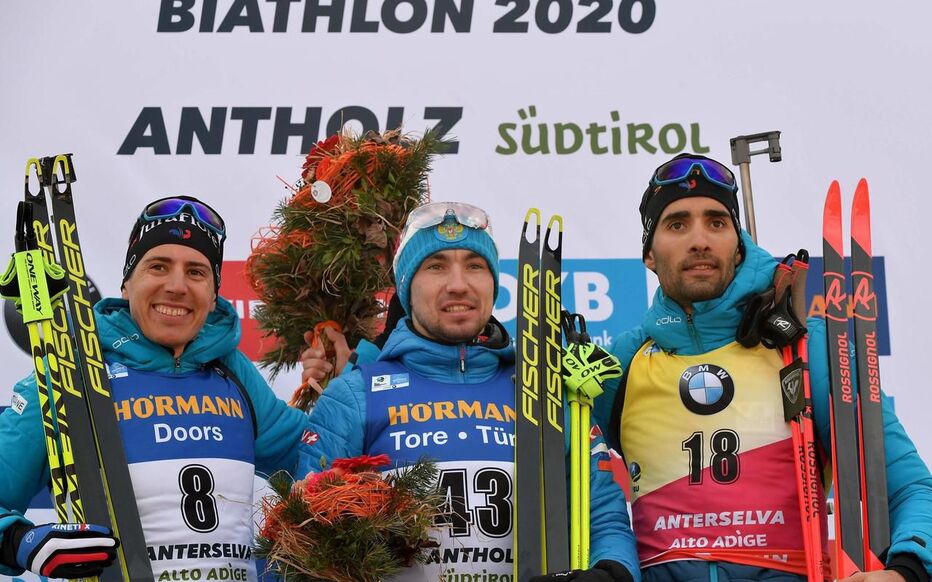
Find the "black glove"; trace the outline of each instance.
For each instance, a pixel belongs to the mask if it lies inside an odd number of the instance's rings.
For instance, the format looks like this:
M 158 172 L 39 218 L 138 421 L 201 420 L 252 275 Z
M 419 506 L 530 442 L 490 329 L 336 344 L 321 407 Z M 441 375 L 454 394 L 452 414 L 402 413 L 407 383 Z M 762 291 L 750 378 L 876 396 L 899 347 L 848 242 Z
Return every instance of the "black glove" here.
M 86 524 L 66 523 L 32 526 L 18 522 L 5 530 L 0 548 L 0 557 L 7 565 L 22 568 L 40 576 L 52 578 L 84 578 L 97 576 L 114 561 L 119 543 L 109 528 Z
M 382 333 L 374 339 L 372 343 L 376 345 L 381 351 L 389 336 L 402 318 L 406 315 L 403 307 L 400 302 L 397 293 L 394 293 L 390 301 L 385 321 L 385 326 Z
M 601 560 L 588 570 L 577 570 L 541 575 L 532 577 L 528 582 L 633 582 L 633 578 L 629 571 L 621 564 L 612 560 Z

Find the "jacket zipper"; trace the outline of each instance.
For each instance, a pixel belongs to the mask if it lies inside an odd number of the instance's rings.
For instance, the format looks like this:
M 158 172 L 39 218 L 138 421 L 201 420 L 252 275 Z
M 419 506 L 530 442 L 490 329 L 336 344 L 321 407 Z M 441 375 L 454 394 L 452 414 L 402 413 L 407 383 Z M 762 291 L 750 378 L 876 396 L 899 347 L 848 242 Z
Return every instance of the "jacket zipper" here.
M 690 336 L 694 343 L 694 347 L 697 349 L 697 353 L 701 353 L 703 350 L 701 342 L 699 336 L 698 331 L 695 326 L 692 313 L 686 313 L 686 320 L 690 335 Z
M 465 344 L 461 344 L 460 349 L 460 372 L 465 375 L 466 371 L 466 366 L 465 362 L 466 356 L 466 348 Z

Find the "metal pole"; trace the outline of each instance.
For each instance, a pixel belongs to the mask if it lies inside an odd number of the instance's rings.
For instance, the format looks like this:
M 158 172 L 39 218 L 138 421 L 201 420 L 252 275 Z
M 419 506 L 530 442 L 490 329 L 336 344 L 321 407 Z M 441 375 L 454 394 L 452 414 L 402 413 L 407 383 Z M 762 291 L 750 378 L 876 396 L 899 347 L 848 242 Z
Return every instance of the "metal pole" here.
M 741 136 L 731 138 L 732 163 L 739 168 L 745 215 L 746 229 L 756 244 L 757 235 L 749 166 L 753 155 L 767 153 L 771 162 L 778 162 L 782 160 L 782 154 L 779 142 L 780 130 Z M 767 141 L 767 147 L 761 150 L 751 151 L 750 144 Z

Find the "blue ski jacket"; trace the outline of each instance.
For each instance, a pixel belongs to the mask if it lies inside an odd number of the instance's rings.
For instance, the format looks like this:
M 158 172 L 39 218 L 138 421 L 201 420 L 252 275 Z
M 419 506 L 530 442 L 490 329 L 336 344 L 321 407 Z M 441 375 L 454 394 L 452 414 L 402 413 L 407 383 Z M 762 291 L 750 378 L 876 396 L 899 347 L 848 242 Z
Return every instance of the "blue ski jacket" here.
M 219 296 L 216 308 L 209 315 L 202 330 L 177 359 L 167 349 L 148 340 L 131 317 L 128 302 L 122 299 L 108 298 L 97 303 L 94 308 L 105 360 L 118 361 L 133 369 L 151 372 L 183 374 L 197 370 L 218 358 L 234 373 L 245 389 L 255 412 L 257 435 L 255 441 L 256 474 L 268 475 L 282 469 L 294 471 L 298 456 L 298 444 L 307 424 L 307 414 L 289 407 L 275 396 L 262 376 L 244 354 L 237 350 L 241 332 L 239 319 L 232 305 Z M 10 408 L 0 414 L 0 499 L 0 533 L 15 522 L 30 523 L 22 514 L 34 496 L 50 482 L 50 475 L 44 440 L 41 414 L 34 375 L 30 375 L 15 385 L 14 392 L 26 402 L 21 415 Z M 23 572 L 0 565 L 0 574 L 17 575 Z
M 495 377 L 503 367 L 514 369 L 514 349 L 510 341 L 502 343 L 508 347 L 494 348 L 479 344 L 447 345 L 425 339 L 410 329 L 409 321 L 406 317 L 399 322 L 378 356 L 378 361 L 396 361 L 419 376 L 446 384 L 481 384 Z M 317 471 L 334 459 L 365 454 L 364 445 L 367 389 L 361 369 L 357 368 L 332 380 L 311 413 L 311 430 L 320 436 L 311 444 L 301 444 L 298 476 Z M 591 465 L 591 535 L 590 564 L 603 559 L 611 559 L 623 564 L 633 575 L 635 582 L 640 580 L 638 561 L 623 492 L 613 479 L 610 471 L 599 470 L 597 457 L 593 455 Z M 569 446 L 567 430 L 566 450 L 568 456 Z M 507 339 L 507 332 L 500 328 L 501 333 Z
M 747 256 L 738 267 L 733 281 L 719 298 L 693 304 L 694 312 L 688 319 L 682 308 L 659 288 L 640 326 L 619 336 L 610 348 L 626 370 L 637 350 L 650 338 L 664 351 L 687 355 L 703 354 L 735 341 L 736 332 L 743 315 L 743 300 L 771 286 L 777 262 L 771 255 L 755 244 L 746 232 L 741 233 Z M 910 554 L 920 560 L 928 573 L 932 574 L 932 552 L 928 546 L 932 543 L 932 477 L 896 416 L 890 399 L 884 396 L 885 446 L 891 531 L 891 544 L 887 560 L 899 554 Z M 783 572 L 721 562 L 681 561 L 652 566 L 643 572 L 644 580 L 654 582 L 673 580 L 701 581 L 734 580 L 770 580 L 774 582 L 798 580 L 797 576 Z M 828 349 L 824 321 L 820 318 L 810 318 L 807 322 L 809 333 L 810 378 L 817 435 L 825 450 L 830 450 Z M 607 383 L 605 393 L 595 401 L 594 415 L 602 426 L 609 426 L 613 403 L 619 388 L 619 379 Z

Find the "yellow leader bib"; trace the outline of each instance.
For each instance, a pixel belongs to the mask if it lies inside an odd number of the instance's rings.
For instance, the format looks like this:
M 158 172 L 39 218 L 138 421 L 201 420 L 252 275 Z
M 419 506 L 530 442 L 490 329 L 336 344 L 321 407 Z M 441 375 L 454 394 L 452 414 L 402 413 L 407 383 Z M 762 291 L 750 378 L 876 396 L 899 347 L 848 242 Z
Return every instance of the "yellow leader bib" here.
M 630 364 L 619 440 L 631 475 L 633 520 L 642 567 L 683 559 L 719 560 L 806 574 L 790 427 L 784 418 L 778 374 L 783 365 L 779 352 L 759 346 L 749 349 L 734 342 L 702 355 L 686 356 L 664 353 L 651 340 L 640 348 Z

